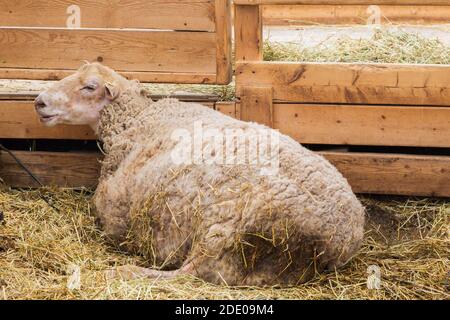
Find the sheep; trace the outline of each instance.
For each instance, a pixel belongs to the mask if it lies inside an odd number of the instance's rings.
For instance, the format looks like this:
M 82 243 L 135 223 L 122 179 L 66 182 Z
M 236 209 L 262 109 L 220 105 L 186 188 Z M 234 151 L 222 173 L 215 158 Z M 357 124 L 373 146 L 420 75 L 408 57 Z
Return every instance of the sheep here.
M 365 210 L 352 191 L 346 179 L 325 158 L 308 150 L 292 139 L 260 124 L 237 120 L 197 103 L 187 103 L 168 98 L 153 102 L 137 80 L 129 81 L 111 69 L 98 63 L 84 65 L 74 74 L 60 81 L 39 95 L 35 101 L 35 107 L 41 121 L 49 126 L 60 124 L 87 124 L 93 128 L 102 142 L 105 155 L 97 188 L 93 198 L 95 213 L 101 227 L 110 240 L 122 249 L 143 256 L 147 267 L 119 266 L 113 270 L 113 274 L 128 277 L 172 278 L 181 275 L 191 275 L 211 283 L 235 286 L 297 285 L 311 279 L 316 273 L 337 268 L 345 264 L 359 249 L 362 241 Z M 260 161 L 253 161 L 258 150 L 270 155 Z M 194 139 L 199 130 L 213 139 Z M 278 146 L 272 154 L 266 145 L 267 140 Z M 265 132 L 269 138 L 261 139 Z M 236 134 L 227 140 L 231 132 Z

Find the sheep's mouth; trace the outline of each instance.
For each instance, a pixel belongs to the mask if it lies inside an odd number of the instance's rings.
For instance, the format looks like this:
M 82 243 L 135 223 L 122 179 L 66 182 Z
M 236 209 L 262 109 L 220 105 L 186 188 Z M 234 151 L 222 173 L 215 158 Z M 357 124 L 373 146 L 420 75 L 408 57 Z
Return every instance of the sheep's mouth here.
M 47 115 L 39 114 L 40 121 L 44 123 L 50 122 L 51 121 L 55 119 L 59 116 L 58 114 L 52 115 Z

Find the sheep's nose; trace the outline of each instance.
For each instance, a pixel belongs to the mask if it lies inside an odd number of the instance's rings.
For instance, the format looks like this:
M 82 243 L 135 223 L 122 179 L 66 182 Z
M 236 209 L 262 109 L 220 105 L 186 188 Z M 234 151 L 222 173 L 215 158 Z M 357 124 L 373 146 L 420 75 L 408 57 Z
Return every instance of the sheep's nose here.
M 41 109 L 46 107 L 46 105 L 41 96 L 40 94 L 35 100 L 34 103 L 36 111 L 37 110 Z

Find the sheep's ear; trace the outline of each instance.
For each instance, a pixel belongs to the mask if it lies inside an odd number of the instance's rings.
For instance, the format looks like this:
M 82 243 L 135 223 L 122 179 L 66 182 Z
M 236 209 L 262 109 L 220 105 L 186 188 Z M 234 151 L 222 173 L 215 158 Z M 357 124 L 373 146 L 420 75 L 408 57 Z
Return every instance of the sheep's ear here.
M 105 85 L 105 90 L 107 99 L 111 101 L 115 100 L 118 97 L 120 93 L 119 89 L 115 84 L 107 82 Z
M 82 63 L 78 69 L 78 71 L 82 72 L 87 69 L 90 65 L 90 62 L 86 60 L 83 60 Z

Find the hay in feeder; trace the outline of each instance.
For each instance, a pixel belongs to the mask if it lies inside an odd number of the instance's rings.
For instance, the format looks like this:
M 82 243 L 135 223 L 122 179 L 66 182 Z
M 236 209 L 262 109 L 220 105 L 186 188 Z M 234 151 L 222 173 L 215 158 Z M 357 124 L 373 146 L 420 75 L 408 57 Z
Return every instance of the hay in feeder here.
M 79 191 L 64 189 L 13 190 L 3 187 L 0 192 L 0 209 L 5 217 L 0 225 L 0 299 L 224 299 L 446 299 L 450 299 L 448 277 L 450 242 L 448 236 L 450 213 L 450 202 L 443 200 L 418 200 L 399 198 L 393 201 L 385 198 L 362 198 L 363 203 L 368 207 L 369 216 L 364 244 L 355 259 L 338 271 L 319 275 L 304 285 L 288 288 L 258 288 L 254 287 L 236 288 L 212 285 L 190 277 L 181 277 L 170 280 L 143 279 L 128 281 L 119 279 L 107 280 L 103 271 L 114 266 L 129 264 L 143 265 L 143 258 L 126 254 L 106 244 L 103 235 L 96 227 L 94 219 L 91 215 L 89 201 L 92 194 L 86 190 Z M 367 288 L 368 268 L 380 268 L 380 290 Z M 45 195 L 61 213 L 54 211 L 39 195 Z M 81 276 L 77 280 L 77 270 Z
M 417 34 L 400 31 L 393 32 L 384 29 L 380 29 L 375 32 L 371 38 L 367 39 L 355 39 L 348 37 L 342 37 L 331 43 L 323 43 L 317 46 L 311 47 L 304 47 L 295 43 L 282 43 L 266 41 L 264 44 L 264 60 L 269 61 L 323 62 L 360 63 L 395 63 L 418 64 L 450 64 L 450 48 L 446 46 L 438 39 L 428 39 Z

